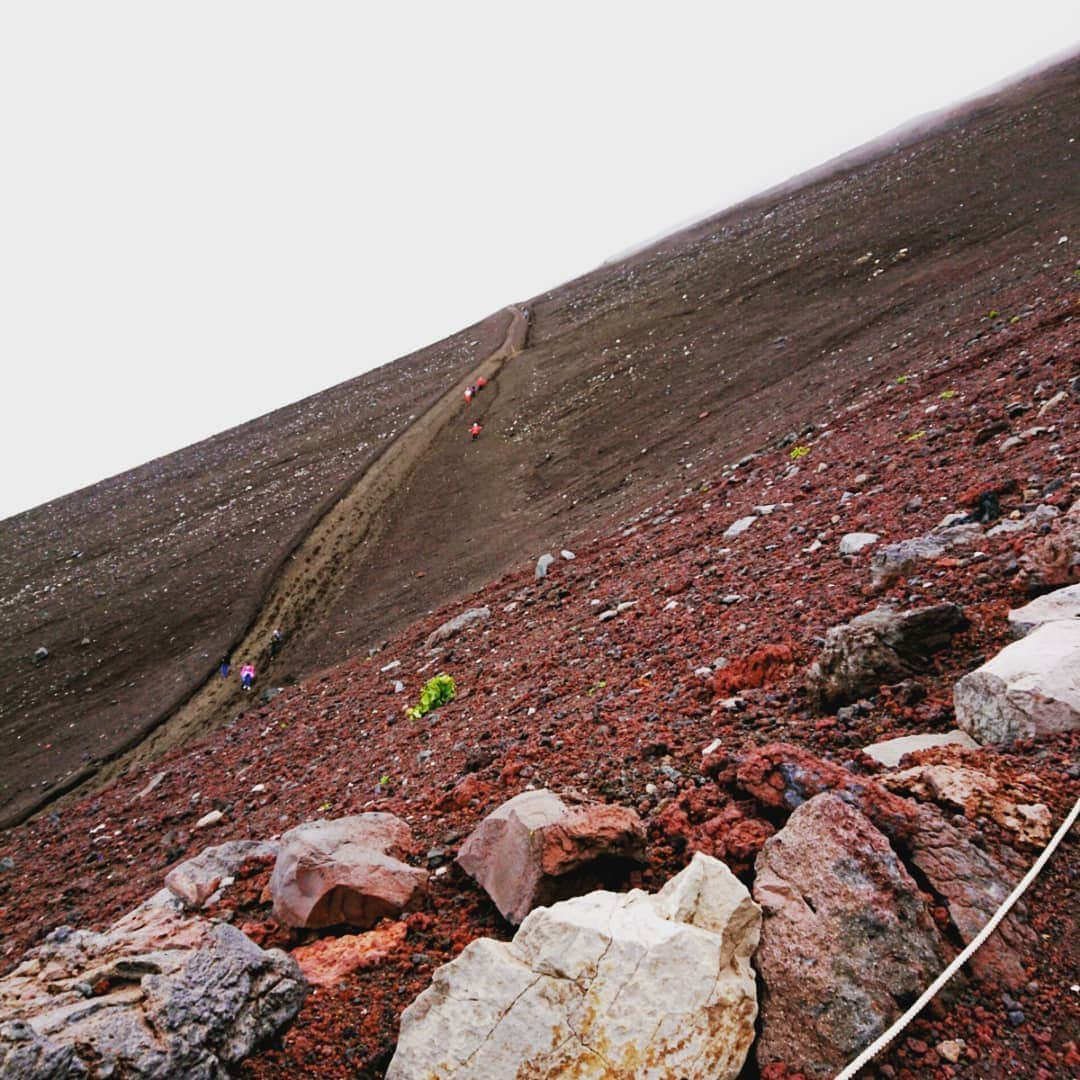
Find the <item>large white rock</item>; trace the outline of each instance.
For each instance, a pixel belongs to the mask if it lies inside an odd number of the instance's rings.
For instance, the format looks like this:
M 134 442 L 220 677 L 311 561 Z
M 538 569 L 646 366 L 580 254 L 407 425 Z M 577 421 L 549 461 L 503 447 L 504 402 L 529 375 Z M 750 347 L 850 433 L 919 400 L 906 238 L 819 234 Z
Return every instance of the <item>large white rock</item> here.
M 1080 620 L 1080 583 L 1059 589 L 1041 596 L 1020 608 L 1011 610 L 1008 615 L 1008 620 L 1014 631 L 1021 635 L 1026 634 L 1043 623 L 1062 620 Z
M 670 1078 L 686 1077 L 733 1078 L 739 1074 L 753 1039 L 757 1008 L 755 978 L 748 961 L 758 942 L 762 915 L 746 890 L 722 862 L 698 852 L 689 866 L 653 897 L 637 889 L 625 895 L 600 891 L 532 911 L 509 944 L 480 938 L 435 973 L 431 986 L 404 1011 L 396 1053 L 386 1074 L 388 1080 L 412 1080 L 423 1077 L 494 1079 L 532 1076 Z
M 957 723 L 982 743 L 1009 743 L 1018 738 L 1029 738 L 1080 729 L 1080 620 L 1043 623 L 1025 637 L 1009 645 L 984 665 L 960 679 L 953 690 Z

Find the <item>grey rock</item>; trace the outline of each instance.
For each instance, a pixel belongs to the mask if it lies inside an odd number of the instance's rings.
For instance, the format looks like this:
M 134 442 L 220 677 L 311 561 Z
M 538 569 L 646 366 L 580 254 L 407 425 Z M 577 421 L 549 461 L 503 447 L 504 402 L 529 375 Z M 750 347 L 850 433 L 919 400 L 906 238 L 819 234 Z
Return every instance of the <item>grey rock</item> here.
M 945 603 L 902 612 L 884 605 L 827 631 L 821 657 L 807 672 L 807 684 L 812 696 L 820 708 L 831 709 L 873 694 L 883 685 L 899 682 L 925 670 L 928 656 L 949 644 L 953 635 L 967 627 L 968 622 L 956 605 Z
M 466 610 L 443 624 L 430 634 L 426 640 L 425 647 L 429 649 L 455 636 L 471 625 L 488 620 L 491 614 L 490 608 L 485 606 Z
M 1018 738 L 1036 738 L 1048 734 L 1080 730 L 1080 620 L 1059 620 L 1043 623 L 1023 638 L 1007 646 L 988 662 L 959 680 L 954 689 L 954 701 L 958 725 L 982 743 L 1007 744 Z
M 43 663 L 50 655 L 49 650 L 43 646 L 41 646 L 36 649 L 32 655 L 32 662 L 36 665 Z
M 20 965 L 0 981 L 0 1010 L 9 1019 L 0 1026 L 0 1075 L 40 1080 L 87 1076 L 223 1078 L 261 1042 L 267 1040 L 297 1014 L 307 987 L 294 960 L 278 950 L 262 950 L 236 928 L 185 915 L 178 902 L 141 905 L 103 933 L 61 928 L 28 953 Z M 108 988 L 87 998 L 85 988 L 104 983 Z
M 754 515 L 750 515 L 739 519 L 730 525 L 722 535 L 726 538 L 733 538 L 739 536 L 748 529 L 759 519 Z
M 535 570 L 535 579 L 540 580 L 546 577 L 550 566 L 555 562 L 555 558 L 549 553 L 545 553 L 538 559 Z
M 209 897 L 215 893 L 224 879 L 234 877 L 245 861 L 252 858 L 271 860 L 276 858 L 279 846 L 277 841 L 234 841 L 206 848 L 193 858 L 183 861 L 167 873 L 164 880 L 166 888 L 189 908 L 194 909 L 202 908 Z
M 1015 634 L 1024 636 L 1044 623 L 1062 620 L 1069 621 L 1080 620 L 1080 583 L 1058 589 L 1039 597 L 1020 608 L 1011 610 L 1008 615 L 1008 620 Z

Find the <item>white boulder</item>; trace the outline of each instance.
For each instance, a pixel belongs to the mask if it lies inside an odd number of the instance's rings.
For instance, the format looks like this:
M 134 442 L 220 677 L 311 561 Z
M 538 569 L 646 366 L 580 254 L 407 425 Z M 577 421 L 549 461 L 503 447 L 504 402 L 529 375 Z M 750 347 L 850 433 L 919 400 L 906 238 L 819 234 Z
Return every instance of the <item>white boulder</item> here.
M 1020 635 L 1024 635 L 1043 623 L 1064 620 L 1080 620 L 1080 583 L 1055 590 L 1041 596 L 1020 608 L 1011 610 L 1008 615 L 1008 621 L 1015 632 Z
M 966 749 L 977 749 L 980 745 L 964 731 L 955 729 L 945 733 L 927 733 L 898 737 L 873 744 L 864 748 L 863 752 L 883 765 L 890 767 L 896 767 L 904 755 L 927 748 L 948 745 L 957 745 Z
M 473 942 L 453 961 L 436 971 L 431 986 L 404 1011 L 396 1053 L 386 1075 L 388 1080 L 411 1080 L 416 1077 L 493 1078 L 525 1075 L 652 1078 L 686 1076 L 733 1078 L 739 1074 L 753 1039 L 757 1007 L 755 977 L 748 961 L 758 942 L 762 915 L 746 890 L 722 862 L 700 853 L 657 894 L 596 892 L 531 912 L 509 944 L 483 938 Z
M 1010 743 L 1018 738 L 1028 738 L 1080 729 L 1080 620 L 1043 623 L 1025 637 L 1007 646 L 988 662 L 959 680 L 954 689 L 954 702 L 958 725 L 982 743 Z

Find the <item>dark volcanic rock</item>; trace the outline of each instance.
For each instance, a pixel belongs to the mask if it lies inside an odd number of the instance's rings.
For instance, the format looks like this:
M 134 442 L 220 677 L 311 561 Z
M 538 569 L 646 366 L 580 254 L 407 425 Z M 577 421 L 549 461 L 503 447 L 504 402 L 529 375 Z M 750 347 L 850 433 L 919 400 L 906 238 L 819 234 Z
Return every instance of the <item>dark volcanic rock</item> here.
M 832 709 L 877 692 L 882 685 L 899 682 L 926 669 L 928 656 L 948 645 L 953 635 L 967 628 L 968 622 L 956 604 L 944 603 L 904 612 L 882 606 L 828 631 L 821 657 L 808 671 L 807 682 L 810 693 L 821 708 Z

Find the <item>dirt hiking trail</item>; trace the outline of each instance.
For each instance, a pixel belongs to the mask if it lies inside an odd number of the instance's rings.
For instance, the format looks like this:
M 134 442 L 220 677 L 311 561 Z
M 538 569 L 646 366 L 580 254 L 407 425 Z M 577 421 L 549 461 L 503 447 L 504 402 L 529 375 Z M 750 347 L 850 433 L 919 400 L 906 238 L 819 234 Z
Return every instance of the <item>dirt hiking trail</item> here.
M 318 624 L 346 576 L 362 572 L 368 555 L 385 527 L 383 510 L 439 436 L 453 422 L 462 422 L 461 415 L 474 406 L 465 400 L 464 391 L 481 377 L 488 381 L 488 394 L 504 364 L 525 349 L 531 319 L 525 309 L 508 307 L 509 322 L 503 343 L 396 438 L 351 488 L 315 525 L 284 563 L 243 636 L 231 647 L 232 671 L 225 680 L 215 670 L 178 709 L 160 719 L 138 742 L 104 764 L 77 789 L 84 794 L 88 784 L 97 790 L 134 765 L 153 760 L 169 750 L 206 733 L 258 700 L 260 693 L 273 684 L 273 670 L 283 671 L 291 639 L 303 628 Z M 253 663 L 258 671 L 254 690 L 246 693 L 240 689 L 238 672 L 242 663 Z M 281 655 L 271 662 L 269 645 L 274 629 L 280 629 L 285 640 Z

